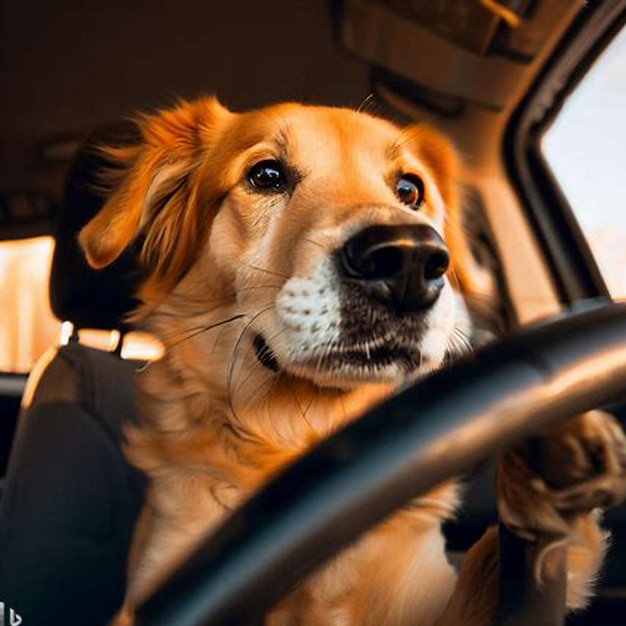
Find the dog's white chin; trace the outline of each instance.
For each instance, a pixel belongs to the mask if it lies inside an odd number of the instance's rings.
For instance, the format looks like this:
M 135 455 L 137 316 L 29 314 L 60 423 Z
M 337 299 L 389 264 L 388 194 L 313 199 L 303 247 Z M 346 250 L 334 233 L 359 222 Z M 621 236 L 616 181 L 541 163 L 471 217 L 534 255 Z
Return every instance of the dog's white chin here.
M 419 367 L 409 371 L 399 362 L 394 362 L 378 365 L 374 363 L 361 366 L 357 366 L 350 364 L 335 364 L 331 367 L 325 367 L 323 362 L 314 366 L 306 363 L 290 363 L 284 364 L 285 371 L 297 377 L 309 380 L 319 387 L 330 388 L 350 389 L 367 384 L 393 385 L 398 387 L 430 373 L 439 368 L 442 363 L 443 359 L 433 360 L 424 359 Z
M 363 330 L 360 339 L 355 339 L 346 311 L 334 265 L 327 259 L 317 266 L 310 278 L 293 277 L 287 281 L 276 298 L 276 308 L 267 315 L 259 318 L 251 330 L 263 339 L 280 370 L 297 377 L 309 380 L 320 387 L 351 388 L 365 384 L 403 385 L 408 381 L 437 369 L 443 362 L 454 328 L 465 319 L 465 307 L 447 282 L 437 302 L 427 311 L 419 315 L 420 325 L 402 325 L 401 321 L 372 322 L 371 337 Z M 361 327 L 367 322 L 367 316 L 361 312 Z

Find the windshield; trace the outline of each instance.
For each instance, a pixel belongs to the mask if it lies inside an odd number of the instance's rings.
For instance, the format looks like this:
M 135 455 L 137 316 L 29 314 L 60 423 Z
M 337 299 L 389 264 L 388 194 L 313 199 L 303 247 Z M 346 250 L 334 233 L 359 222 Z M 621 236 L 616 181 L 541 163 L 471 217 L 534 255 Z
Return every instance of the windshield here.
M 587 239 L 612 296 L 619 299 L 626 298 L 626 124 L 624 117 L 626 110 L 626 35 L 623 31 L 610 45 L 566 102 L 562 110 L 544 136 L 543 151 Z

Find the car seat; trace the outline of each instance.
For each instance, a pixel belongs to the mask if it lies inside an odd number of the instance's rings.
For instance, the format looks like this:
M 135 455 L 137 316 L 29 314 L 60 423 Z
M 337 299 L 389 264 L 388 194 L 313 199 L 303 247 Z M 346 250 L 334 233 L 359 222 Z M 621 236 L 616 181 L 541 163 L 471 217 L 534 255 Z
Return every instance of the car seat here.
M 60 320 L 72 322 L 74 333 L 68 344 L 49 350 L 31 372 L 24 395 L 15 440 L 11 450 L 6 485 L 0 505 L 0 602 L 20 616 L 25 626 L 76 625 L 105 625 L 121 604 L 125 586 L 126 555 L 143 498 L 144 477 L 127 463 L 121 451 L 124 424 L 136 421 L 134 373 L 140 363 L 121 360 L 119 354 L 92 349 L 78 343 L 81 328 L 128 331 L 123 317 L 133 307 L 132 290 L 138 276 L 132 249 L 104 272 L 90 270 L 77 243 L 77 232 L 99 209 L 103 201 L 97 190 L 97 172 L 104 163 L 94 146 L 101 141 L 132 141 L 127 126 L 101 131 L 90 137 L 70 168 L 59 215 L 50 285 L 50 297 L 54 313 Z

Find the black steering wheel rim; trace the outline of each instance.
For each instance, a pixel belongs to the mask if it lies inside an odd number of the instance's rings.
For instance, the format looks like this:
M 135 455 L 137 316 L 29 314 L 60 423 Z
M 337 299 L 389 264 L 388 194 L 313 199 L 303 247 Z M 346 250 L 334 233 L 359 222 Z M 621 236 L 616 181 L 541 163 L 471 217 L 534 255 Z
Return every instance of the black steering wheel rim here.
M 400 392 L 324 442 L 295 463 L 237 511 L 199 546 L 192 556 L 136 611 L 136 624 L 156 626 L 214 626 L 254 624 L 302 578 L 394 510 L 447 479 L 465 473 L 484 458 L 532 434 L 588 410 L 611 403 L 626 395 L 626 304 L 599 304 L 526 329 L 457 363 Z

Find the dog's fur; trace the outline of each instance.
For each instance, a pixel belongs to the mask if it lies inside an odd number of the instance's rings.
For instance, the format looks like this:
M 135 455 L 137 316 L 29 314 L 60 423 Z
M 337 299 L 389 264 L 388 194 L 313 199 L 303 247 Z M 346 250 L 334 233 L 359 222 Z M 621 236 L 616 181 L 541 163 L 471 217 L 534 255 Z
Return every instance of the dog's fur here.
M 366 410 L 409 379 L 439 367 L 446 357 L 462 349 L 470 328 L 462 291 L 472 291 L 474 267 L 460 224 L 457 184 L 459 165 L 454 149 L 442 136 L 421 124 L 403 130 L 384 120 L 350 110 L 283 104 L 243 114 L 232 113 L 210 97 L 141 119 L 142 144 L 106 152 L 123 166 L 104 208 L 83 230 L 79 239 L 94 268 L 112 263 L 135 239 L 140 239 L 145 275 L 136 316 L 166 344 L 166 356 L 140 374 L 142 426 L 129 433 L 128 456 L 151 480 L 131 556 L 128 607 L 142 600 L 234 507 L 307 449 Z M 446 559 L 440 523 L 453 515 L 460 499 L 455 482 L 443 485 L 384 522 L 301 585 L 266 618 L 269 625 L 416 625 L 489 624 L 497 602 L 497 543 L 491 531 L 468 554 L 458 577 Z M 398 316 L 346 281 L 337 269 L 336 254 L 349 237 L 370 225 L 429 224 L 445 238 L 453 260 L 439 298 L 427 310 Z M 602 557 L 606 539 L 589 512 L 596 503 L 581 499 L 564 515 L 547 486 L 528 469 L 527 454 L 521 447 L 502 459 L 498 492 L 513 529 L 533 541 L 549 530 L 551 541 L 569 540 L 568 606 L 583 606 Z M 588 452 L 599 439 L 610 460 L 622 436 L 607 417 L 592 413 L 545 440 L 557 443 L 543 447 L 547 468 L 564 448 L 575 451 L 586 472 L 569 477 L 565 485 L 593 474 Z M 288 175 L 285 189 L 262 193 L 249 182 L 250 167 L 268 158 L 282 162 Z M 407 172 L 425 181 L 425 204 L 417 211 L 401 202 L 395 191 L 396 181 Z M 623 478 L 623 466 L 615 462 L 605 470 Z M 539 578 L 546 548 L 536 560 Z

